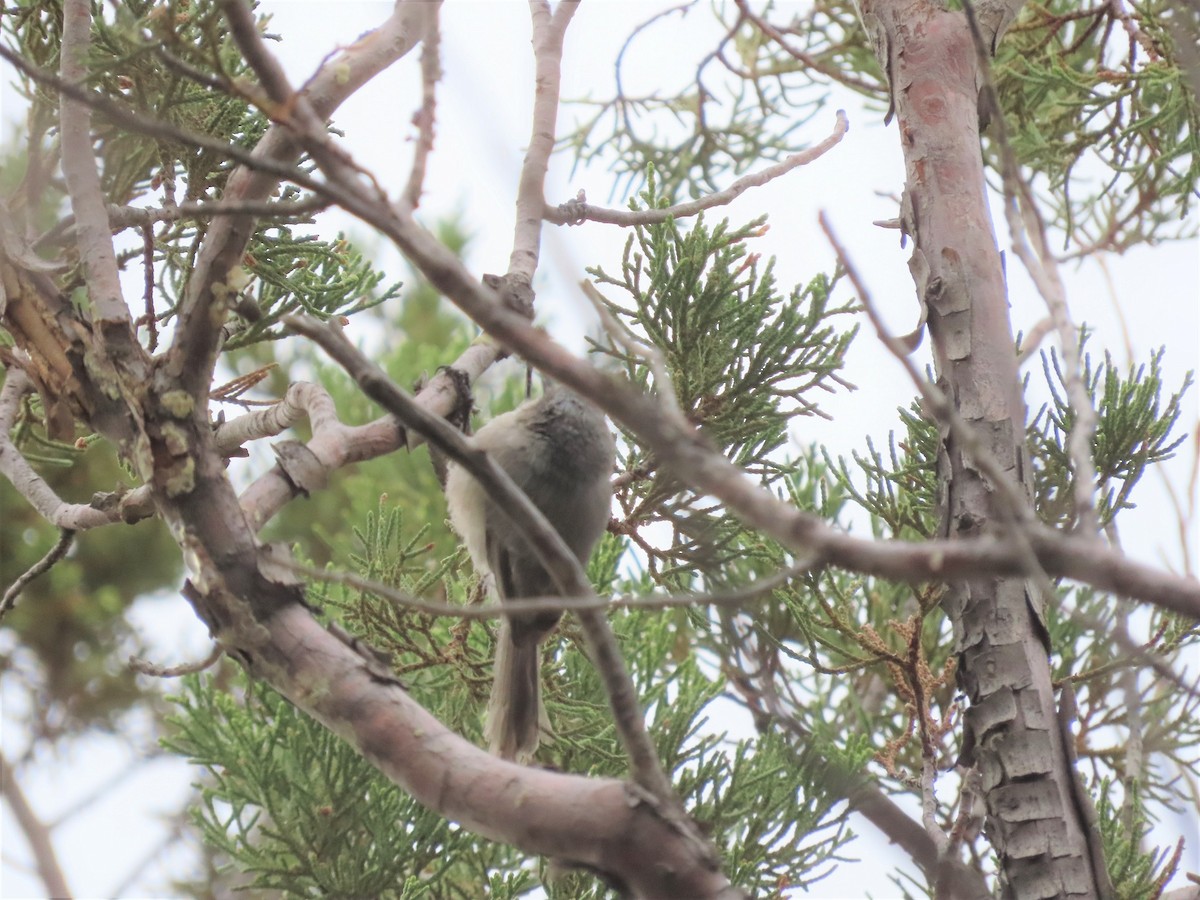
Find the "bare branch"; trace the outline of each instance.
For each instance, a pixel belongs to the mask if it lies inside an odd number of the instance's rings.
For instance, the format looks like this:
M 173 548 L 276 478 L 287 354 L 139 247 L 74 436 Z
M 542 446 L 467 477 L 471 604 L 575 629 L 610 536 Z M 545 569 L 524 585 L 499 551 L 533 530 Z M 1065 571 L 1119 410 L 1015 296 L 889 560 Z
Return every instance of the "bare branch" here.
M 409 177 L 402 195 L 403 200 L 409 210 L 415 210 L 419 205 L 424 183 L 428 158 L 434 143 L 437 102 L 437 87 L 442 75 L 440 52 L 441 38 L 439 20 L 435 18 L 423 42 L 421 60 L 422 86 L 422 106 L 412 117 L 418 131 Z
M 12 585 L 6 590 L 0 602 L 0 621 L 14 607 L 24 587 L 41 575 L 48 571 L 65 556 L 73 543 L 75 532 L 67 529 L 62 529 L 58 540 L 42 558 L 14 581 Z
M 578 0 L 561 0 L 552 16 L 547 0 L 528 0 L 533 30 L 532 40 L 535 65 L 535 89 L 530 141 L 522 167 L 518 187 L 513 246 L 509 263 L 509 275 L 526 285 L 531 283 L 538 264 L 543 211 L 545 207 L 544 188 L 545 177 L 555 140 L 561 81 L 561 60 L 565 31 L 578 6 Z
M 48 522 L 63 530 L 79 531 L 119 521 L 119 516 L 105 512 L 84 504 L 74 504 L 63 501 L 48 484 L 30 465 L 12 441 L 10 433 L 17 415 L 22 397 L 34 389 L 29 378 L 21 369 L 11 367 L 6 370 L 4 386 L 0 391 L 0 471 L 14 487 Z
M 193 201 L 161 207 L 138 207 L 110 204 L 105 207 L 113 234 L 127 227 L 141 227 L 160 222 L 172 222 L 187 219 L 206 219 L 221 215 L 244 214 L 269 217 L 274 221 L 285 221 L 299 217 L 306 217 L 329 207 L 333 201 L 321 196 L 311 196 L 297 201 Z M 65 218 L 35 241 L 33 249 L 44 249 L 74 235 L 75 217 L 71 215 Z
M 271 406 L 235 418 L 218 425 L 216 429 L 216 442 L 222 455 L 231 455 L 245 443 L 278 435 L 306 416 L 314 432 L 340 425 L 332 399 L 326 390 L 319 385 L 303 382 L 297 382 L 290 385 L 283 399 Z
M 405 446 L 412 448 L 420 444 L 420 436 L 407 434 L 391 414 L 361 426 L 347 426 L 337 420 L 330 401 L 327 415 L 320 420 L 312 420 L 313 437 L 305 446 L 313 461 L 327 474 L 349 464 L 375 458 Z M 240 502 L 252 528 L 257 531 L 291 500 L 303 492 L 281 467 L 277 466 L 257 478 L 241 495 Z M 444 372 L 434 377 L 418 394 L 416 401 L 436 416 L 447 415 L 459 400 L 453 377 Z M 500 350 L 493 341 L 476 341 L 450 367 L 472 381 L 495 361 Z M 228 453 L 231 448 L 226 444 L 222 444 Z M 224 440 L 219 429 L 217 438 Z
M 158 341 L 157 320 L 154 303 L 155 284 L 154 275 L 154 233 L 151 225 L 147 224 L 141 226 L 143 241 L 144 309 L 143 320 L 147 328 L 148 336 L 147 350 L 152 354 L 157 348 Z
M 742 177 L 723 190 L 694 200 L 659 209 L 631 210 L 610 209 L 591 206 L 579 200 L 572 200 L 555 207 L 546 206 L 542 215 L 547 221 L 560 225 L 578 225 L 587 220 L 625 226 L 646 225 L 660 223 L 670 218 L 679 219 L 696 215 L 704 210 L 729 203 L 750 188 L 761 186 L 800 166 L 814 161 L 840 142 L 848 130 L 848 119 L 844 110 L 838 110 L 835 127 L 830 136 L 811 148 L 791 155 L 782 161 L 757 172 Z
M 174 666 L 162 666 L 137 657 L 130 657 L 128 661 L 128 667 L 137 673 L 157 678 L 174 678 L 203 671 L 216 663 L 224 653 L 224 648 L 218 644 L 214 646 L 207 656 L 196 662 L 179 664 Z
M 63 172 L 77 224 L 76 231 L 80 257 L 88 287 L 89 298 L 100 322 L 106 326 L 100 329 L 101 340 L 117 330 L 112 326 L 124 326 L 125 340 L 110 349 L 114 352 L 141 350 L 133 339 L 129 312 L 120 288 L 118 269 L 92 144 L 90 106 L 65 94 L 60 102 L 60 120 Z M 87 58 L 91 28 L 91 3 L 87 0 L 64 0 L 62 9 L 63 23 L 60 77 L 65 84 L 82 85 L 88 73 Z
M 711 606 L 738 609 L 750 606 L 772 591 L 781 588 L 804 573 L 804 568 L 794 567 L 767 578 L 762 578 L 736 590 L 695 594 L 656 596 L 627 596 L 608 599 L 594 595 L 581 598 L 543 597 L 507 601 L 503 604 L 464 605 L 435 602 L 407 594 L 380 582 L 345 572 L 319 569 L 297 563 L 287 563 L 288 567 L 307 578 L 327 583 L 340 584 L 387 599 L 394 603 L 427 615 L 465 620 L 490 620 L 509 615 L 548 612 L 604 611 L 618 608 L 652 610 Z
M 956 579 L 983 573 L 1008 574 L 1024 572 L 1022 555 L 1011 542 L 991 535 L 969 540 L 938 540 L 916 543 L 855 538 L 763 491 L 732 463 L 709 449 L 690 423 L 663 413 L 661 403 L 628 385 L 604 375 L 551 342 L 522 316 L 495 303 L 493 293 L 480 285 L 453 254 L 410 218 L 393 211 L 377 210 L 367 220 L 386 234 L 432 283 L 491 335 L 551 376 L 592 400 L 641 438 L 680 478 L 721 500 L 741 520 L 797 552 L 812 553 L 820 562 L 903 582 Z M 1194 618 L 1200 618 L 1200 581 L 1143 565 L 1093 541 L 1063 535 L 1036 522 L 1026 527 L 1035 554 L 1046 572 L 1133 597 Z
M 32 851 L 38 872 L 48 896 L 68 900 L 72 895 L 60 866 L 48 830 L 38 818 L 17 782 L 11 766 L 4 757 L 0 755 L 0 789 Z
M 478 834 L 538 854 L 604 873 L 630 895 L 641 898 L 686 897 L 698 900 L 732 900 L 743 895 L 731 887 L 707 853 L 679 832 L 679 825 L 633 786 L 612 779 L 592 778 L 518 765 L 487 753 L 452 732 L 410 698 L 394 678 L 317 623 L 299 604 L 283 608 L 263 624 L 270 637 L 248 663 L 253 674 L 269 679 L 282 694 L 355 747 L 368 760 L 425 807 Z
M 428 413 L 389 380 L 385 373 L 363 356 L 334 325 L 323 326 L 306 318 L 288 316 L 284 321 L 290 328 L 316 342 L 356 380 L 363 392 L 397 416 L 406 426 L 424 435 L 432 445 L 472 475 L 527 541 L 566 598 L 596 599 L 583 568 L 561 537 L 529 499 L 488 455 L 473 447 L 463 435 L 442 419 Z M 595 664 L 605 684 L 621 739 L 629 756 L 634 777 L 660 803 L 664 813 L 681 808 L 645 728 L 644 717 L 617 641 L 606 619 L 595 610 L 574 610 L 583 628 Z

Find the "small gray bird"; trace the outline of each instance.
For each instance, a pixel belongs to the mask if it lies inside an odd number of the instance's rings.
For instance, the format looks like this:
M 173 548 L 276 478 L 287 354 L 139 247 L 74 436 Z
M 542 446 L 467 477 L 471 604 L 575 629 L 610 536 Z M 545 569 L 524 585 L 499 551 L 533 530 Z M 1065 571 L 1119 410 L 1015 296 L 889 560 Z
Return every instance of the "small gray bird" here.
M 545 516 L 580 562 L 585 564 L 609 521 L 612 495 L 610 481 L 615 459 L 615 444 L 599 409 L 564 387 L 552 384 L 539 399 L 531 400 L 487 423 L 474 437 L 475 445 L 486 451 Z M 501 624 L 484 733 L 493 754 L 527 763 L 538 746 L 541 728 L 549 726 L 540 700 L 540 643 L 554 630 L 562 613 L 549 612 L 508 616 Z M 478 574 L 491 575 L 500 602 L 561 594 L 527 542 L 468 472 L 453 464 L 447 474 L 446 495 L 452 525 L 464 541 Z

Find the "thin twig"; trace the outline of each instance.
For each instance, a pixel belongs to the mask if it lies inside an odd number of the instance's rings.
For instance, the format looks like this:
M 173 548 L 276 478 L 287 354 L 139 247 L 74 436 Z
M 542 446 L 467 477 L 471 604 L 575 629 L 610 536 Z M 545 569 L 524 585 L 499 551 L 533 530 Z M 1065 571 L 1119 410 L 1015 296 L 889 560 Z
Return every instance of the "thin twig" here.
M 807 571 L 805 567 L 794 567 L 731 591 L 665 596 L 626 596 L 609 599 L 594 595 L 582 598 L 541 597 L 507 601 L 503 604 L 462 605 L 436 602 L 413 596 L 376 581 L 346 572 L 319 569 L 293 561 L 283 561 L 283 565 L 299 574 L 317 581 L 347 586 L 362 592 L 374 594 L 396 604 L 430 616 L 455 618 L 462 620 L 489 620 L 511 615 L 553 612 L 603 611 L 613 609 L 657 610 L 706 607 L 743 608 L 760 600 L 768 593 L 784 586 Z
M 640 339 L 611 313 L 603 295 L 593 282 L 584 279 L 580 285 L 583 292 L 594 308 L 606 333 L 628 353 L 645 360 L 655 379 L 656 396 L 672 414 L 682 417 L 683 413 L 663 354 L 657 347 Z
M 189 663 L 183 663 L 172 666 L 163 666 L 138 657 L 129 657 L 127 664 L 130 669 L 140 674 L 158 678 L 174 678 L 203 671 L 216 663 L 225 652 L 221 645 L 215 644 L 207 656 L 201 660 Z
M 412 116 L 418 132 L 414 147 L 413 159 L 408 180 L 402 196 L 409 209 L 414 211 L 419 206 L 425 178 L 428 158 L 434 143 L 437 105 L 437 87 L 442 75 L 440 52 L 441 37 L 440 32 L 440 21 L 435 12 L 435 18 L 423 42 L 421 60 L 422 86 L 422 107 Z
M 41 575 L 47 572 L 66 555 L 74 541 L 75 531 L 63 528 L 60 532 L 58 540 L 44 556 L 13 582 L 0 600 L 0 621 L 14 607 L 24 587 Z
M 802 165 L 810 163 L 823 155 L 842 140 L 848 129 L 848 119 L 844 110 L 837 110 L 834 131 L 816 146 L 789 156 L 785 159 L 758 172 L 743 176 L 723 190 L 665 208 L 638 210 L 625 210 L 596 207 L 579 200 L 572 200 L 555 207 L 547 205 L 543 211 L 545 220 L 558 225 L 575 225 L 590 221 L 614 224 L 626 227 L 661 223 L 669 218 L 680 219 L 696 215 L 704 210 L 732 202 L 748 189 L 763 185 Z
M 265 172 L 290 181 L 316 193 L 324 193 L 324 185 L 296 166 L 286 164 L 265 156 L 260 156 L 235 144 L 215 138 L 208 134 L 176 126 L 168 122 L 139 114 L 124 105 L 88 89 L 67 81 L 34 65 L 1 43 L 0 56 L 35 81 L 56 89 L 66 97 L 100 111 L 114 123 L 135 132 L 160 139 L 214 152 L 225 158 L 231 159 L 250 169 Z
M 148 350 L 153 353 L 157 349 L 158 337 L 157 323 L 154 302 L 154 290 L 155 286 L 154 273 L 154 239 L 153 226 L 148 223 L 141 226 L 143 241 L 144 303 L 144 310 L 143 319 L 147 328 L 148 341 L 147 346 Z
M 327 208 L 334 202 L 326 197 L 313 196 L 294 201 L 250 201 L 226 199 L 218 201 L 193 201 L 159 207 L 137 207 L 112 204 L 106 206 L 109 222 L 114 234 L 119 230 L 130 227 L 141 227 L 160 222 L 173 222 L 186 219 L 205 219 L 221 215 L 244 214 L 268 217 L 278 221 L 309 215 Z M 64 239 L 74 237 L 75 217 L 70 214 L 34 242 L 33 250 L 45 249 Z
M 766 35 L 778 44 L 781 49 L 794 59 L 802 63 L 806 69 L 818 72 L 837 82 L 853 88 L 862 93 L 882 97 L 887 93 L 886 85 L 853 77 L 847 74 L 845 67 L 831 66 L 814 56 L 792 46 L 783 33 L 763 17 L 755 14 L 746 0 L 734 0 L 740 15 L 755 25 Z

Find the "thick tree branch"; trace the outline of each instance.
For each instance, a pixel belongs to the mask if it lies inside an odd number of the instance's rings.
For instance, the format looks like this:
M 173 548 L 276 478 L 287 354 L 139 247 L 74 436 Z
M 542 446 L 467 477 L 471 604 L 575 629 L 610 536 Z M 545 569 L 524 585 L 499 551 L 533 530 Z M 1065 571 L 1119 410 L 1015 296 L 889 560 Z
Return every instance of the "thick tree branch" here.
M 953 420 L 943 416 L 937 463 L 941 533 L 957 541 L 1005 530 L 1021 562 L 1020 577 L 951 579 L 942 604 L 954 629 L 958 683 L 969 700 L 962 762 L 980 769 L 991 843 L 998 854 L 1002 888 L 1017 897 L 1104 898 L 1103 864 L 1097 865 L 1088 840 L 1090 830 L 1057 716 L 1049 660 L 1050 645 L 1041 611 L 1055 594 L 1030 553 L 1028 501 L 1001 489 L 980 462 L 984 457 L 1017 485 L 1028 486 L 1031 475 L 1025 441 L 1025 411 L 1015 357 L 1003 270 L 984 196 L 985 181 L 977 128 L 980 119 L 978 58 L 966 17 L 923 0 L 863 0 L 863 17 L 872 21 L 881 64 L 888 66 L 907 174 L 902 210 L 903 227 L 915 244 L 909 266 L 923 308 L 927 310 L 935 368 L 944 395 L 954 399 Z
M 249 663 L 251 673 L 270 682 L 300 708 L 338 734 L 425 807 L 481 835 L 538 854 L 601 872 L 636 898 L 688 897 L 698 900 L 730 900 L 742 896 L 679 829 L 633 786 L 611 779 L 585 777 L 520 766 L 493 756 L 452 732 L 410 698 L 394 679 L 318 624 L 299 605 L 282 609 L 265 623 L 268 638 Z
M 1047 243 L 1045 225 L 1028 184 L 1022 177 L 1008 137 L 1004 116 L 997 112 L 992 117 L 991 126 L 1000 155 L 1005 214 L 1014 253 L 1022 263 L 1047 305 L 1052 323 L 1057 332 L 1064 361 L 1067 394 L 1074 414 L 1067 438 L 1067 448 L 1074 472 L 1075 522 L 1077 529 L 1086 537 L 1099 535 L 1100 526 L 1095 507 L 1097 477 L 1092 450 L 1097 424 L 1097 415 L 1084 382 L 1079 332 L 1071 318 L 1057 262 Z M 972 4 L 967 1 L 964 10 L 974 41 L 988 109 L 1001 110 L 991 72 L 989 48 Z M 1004 5 L 992 2 L 989 7 L 1004 9 Z M 1036 249 L 1030 249 L 1028 237 L 1032 239 Z M 985 8 L 981 5 L 978 15 L 983 16 Z
M 124 325 L 128 340 L 109 348 L 111 352 L 128 352 L 140 349 L 132 339 L 130 316 L 121 291 L 115 254 L 93 147 L 91 131 L 91 109 L 87 103 L 63 95 L 60 104 L 60 120 L 63 172 L 76 222 L 76 232 L 81 261 L 89 290 L 89 298 L 99 324 L 110 326 Z M 91 28 L 91 4 L 86 0 L 64 0 L 60 78 L 66 83 L 82 85 L 88 73 L 87 60 Z M 102 335 L 109 330 L 101 327 Z

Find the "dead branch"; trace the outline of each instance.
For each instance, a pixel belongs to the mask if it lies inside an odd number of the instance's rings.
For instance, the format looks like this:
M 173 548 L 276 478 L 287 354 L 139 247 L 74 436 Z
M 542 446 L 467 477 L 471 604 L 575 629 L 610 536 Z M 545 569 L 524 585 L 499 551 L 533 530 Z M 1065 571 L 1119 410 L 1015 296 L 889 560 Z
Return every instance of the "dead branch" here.
M 800 166 L 811 163 L 839 143 L 848 130 L 848 119 L 844 110 L 837 110 L 835 128 L 829 136 L 813 147 L 793 154 L 776 164 L 738 179 L 725 189 L 693 200 L 658 209 L 632 210 L 611 209 L 592 206 L 580 199 L 571 200 L 554 207 L 546 205 L 541 214 L 545 220 L 557 225 L 579 225 L 586 221 L 592 221 L 628 227 L 661 223 L 670 218 L 679 219 L 691 217 L 705 210 L 730 203 L 750 188 L 762 186 Z

